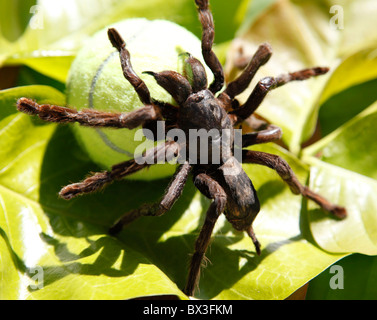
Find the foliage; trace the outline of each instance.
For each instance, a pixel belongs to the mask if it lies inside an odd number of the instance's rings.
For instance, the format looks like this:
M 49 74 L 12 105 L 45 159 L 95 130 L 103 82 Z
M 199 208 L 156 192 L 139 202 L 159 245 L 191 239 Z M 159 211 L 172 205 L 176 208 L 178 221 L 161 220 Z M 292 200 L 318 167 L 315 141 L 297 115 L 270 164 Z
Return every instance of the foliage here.
M 273 143 L 252 148 L 281 155 L 287 160 L 302 182 L 331 200 L 347 207 L 350 216 L 344 221 L 334 220 L 320 211 L 316 205 L 290 193 L 288 187 L 270 169 L 249 165 L 244 166 L 257 189 L 263 207 L 255 222 L 254 228 L 262 245 L 261 257 L 256 256 L 250 240 L 244 234 L 234 231 L 224 219 L 219 219 L 207 257 L 210 262 L 203 271 L 198 299 L 284 299 L 309 282 L 308 299 L 376 299 L 377 211 L 377 157 L 374 138 L 377 134 L 377 96 L 375 88 L 377 83 L 376 20 L 377 7 L 374 0 L 336 1 L 344 8 L 345 22 L 344 29 L 336 30 L 330 26 L 332 0 L 312 0 L 240 1 L 212 0 L 216 29 L 216 49 L 225 65 L 228 78 L 232 78 L 239 72 L 233 63 L 241 45 L 246 56 L 252 54 L 259 43 L 269 41 L 275 52 L 269 63 L 262 68 L 258 76 L 273 75 L 315 65 L 330 66 L 332 71 L 329 75 L 301 83 L 291 83 L 270 93 L 258 112 L 265 118 L 283 128 L 285 149 Z M 182 197 L 170 212 L 159 218 L 142 218 L 126 228 L 118 238 L 106 235 L 107 228 L 121 214 L 144 203 L 158 200 L 168 181 L 118 181 L 102 192 L 66 202 L 56 197 L 59 190 L 64 184 L 82 179 L 88 172 L 99 170 L 78 146 L 69 127 L 45 123 L 16 112 L 14 105 L 17 98 L 25 96 L 43 103 L 65 104 L 64 85 L 70 64 L 78 48 L 92 33 L 106 25 L 127 17 L 165 18 L 181 24 L 199 36 L 201 32 L 193 1 L 150 0 L 142 1 L 131 0 L 119 2 L 107 0 L 86 1 L 54 1 L 53 8 L 49 1 L 0 2 L 0 64 L 6 72 L 18 73 L 14 86 L 0 92 L 0 299 L 125 299 L 143 296 L 168 294 L 187 299 L 180 289 L 184 286 L 189 257 L 209 202 L 198 193 L 191 182 L 186 186 Z M 346 281 L 344 290 L 332 290 L 329 286 L 329 267 L 335 263 L 343 266 Z M 44 273 L 43 288 L 36 287 L 35 266 L 42 266 Z M 42 16 L 27 14 L 32 5 Z

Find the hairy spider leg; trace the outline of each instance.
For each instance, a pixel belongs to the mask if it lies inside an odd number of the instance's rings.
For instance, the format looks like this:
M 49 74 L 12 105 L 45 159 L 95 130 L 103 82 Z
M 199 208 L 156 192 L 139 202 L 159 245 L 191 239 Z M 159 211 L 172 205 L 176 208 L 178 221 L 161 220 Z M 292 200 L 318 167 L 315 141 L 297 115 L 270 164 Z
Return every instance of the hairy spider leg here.
M 157 83 L 169 93 L 179 105 L 183 104 L 186 100 L 192 93 L 192 88 L 188 80 L 182 75 L 177 72 L 173 71 L 165 71 L 159 72 L 147 71 L 142 72 L 153 76 Z
M 130 54 L 126 48 L 126 44 L 125 42 L 119 33 L 115 28 L 108 28 L 108 36 L 111 43 L 118 51 L 119 53 L 122 71 L 125 78 L 133 87 L 135 91 L 138 95 L 140 100 L 145 106 L 152 105 L 157 109 L 159 114 L 166 119 L 175 119 L 177 110 L 174 106 L 168 103 L 159 101 L 151 97 L 149 90 L 147 86 L 143 80 L 137 75 L 132 66 Z M 155 119 L 149 122 L 151 122 L 155 123 Z M 150 123 L 146 125 L 152 126 Z
M 80 111 L 70 108 L 47 104 L 40 105 L 32 100 L 27 98 L 20 98 L 17 102 L 17 109 L 20 111 L 30 115 L 37 115 L 40 119 L 51 122 L 68 123 L 76 122 L 83 126 L 98 127 L 126 128 L 133 129 L 150 121 L 157 120 L 160 116 L 153 105 L 149 105 L 128 113 L 123 113 L 104 112 L 91 109 L 85 109 Z
M 316 67 L 312 68 L 306 69 L 291 73 L 281 75 L 275 78 L 273 77 L 266 77 L 259 81 L 247 100 L 244 104 L 237 109 L 229 113 L 236 115 L 238 119 L 238 123 L 243 121 L 253 114 L 255 110 L 259 107 L 263 100 L 270 91 L 276 88 L 280 87 L 289 82 L 294 81 L 300 81 L 309 79 L 309 78 L 325 74 L 330 70 L 324 67 Z
M 161 119 L 166 115 L 174 117 L 176 113 L 176 108 L 166 103 L 160 103 L 151 99 L 149 91 L 144 82 L 137 76 L 132 67 L 130 60 L 130 55 L 125 46 L 125 43 L 114 27 L 108 30 L 109 38 L 113 46 L 119 51 L 122 69 L 125 77 L 131 84 L 134 88 L 144 106 L 134 111 L 127 113 L 117 113 L 105 112 L 89 109 L 85 109 L 80 111 L 70 108 L 46 104 L 40 105 L 28 98 L 20 98 L 17 103 L 18 110 L 25 113 L 33 115 L 37 115 L 43 120 L 53 122 L 68 123 L 77 122 L 81 125 L 95 127 L 103 127 L 126 128 L 133 129 L 139 126 L 143 126 Z
M 213 44 L 215 35 L 214 27 L 214 23 L 212 14 L 209 8 L 209 0 L 195 0 L 195 2 L 198 7 L 199 17 L 202 27 L 202 52 L 204 60 L 209 68 L 210 68 L 214 76 L 214 79 L 209 88 L 210 91 L 214 94 L 222 89 L 224 82 L 224 72 L 221 64 L 212 49 Z
M 194 177 L 194 184 L 200 191 L 212 199 L 213 201 L 207 211 L 205 220 L 195 244 L 195 251 L 191 259 L 188 276 L 184 292 L 189 296 L 193 296 L 196 287 L 199 281 L 201 265 L 210 242 L 211 237 L 216 221 L 225 208 L 227 200 L 227 196 L 224 190 L 217 181 L 205 173 L 201 173 Z
M 158 108 L 160 112 L 164 118 L 176 112 L 176 108 L 170 104 L 153 99 L 150 95 L 149 89 L 145 83 L 137 74 L 134 70 L 132 66 L 130 54 L 126 48 L 126 44 L 125 42 L 119 33 L 115 28 L 108 28 L 108 37 L 113 47 L 117 49 L 119 53 L 122 71 L 125 78 L 133 87 L 135 91 L 138 95 L 141 102 L 145 105 L 153 105 Z
M 219 173 L 210 172 L 205 168 L 194 168 L 194 184 L 200 191 L 213 200 L 207 212 L 204 224 L 195 243 L 195 252 L 191 260 L 185 292 L 189 295 L 193 295 L 199 279 L 200 267 L 209 244 L 214 227 L 219 215 L 223 212 L 235 229 L 246 231 L 254 243 L 257 253 L 260 254 L 260 246 L 252 227 L 252 223 L 259 211 L 260 207 L 256 192 L 244 170 L 238 177 L 224 175 L 220 178 Z M 125 42 L 115 29 L 108 29 L 109 40 L 119 53 L 122 71 L 125 78 L 132 85 L 144 107 L 129 113 L 113 113 L 90 110 L 77 111 L 73 109 L 46 104 L 40 105 L 25 97 L 18 100 L 17 106 L 20 111 L 38 116 L 43 120 L 62 123 L 77 122 L 82 125 L 97 127 L 134 128 L 141 126 L 145 128 L 152 127 L 160 119 L 167 119 L 172 127 L 178 125 L 180 113 L 178 107 L 153 99 L 146 85 L 134 71 Z M 252 115 L 269 91 L 291 81 L 307 79 L 327 72 L 328 68 L 317 68 L 307 69 L 274 78 L 268 77 L 260 80 L 244 105 L 240 106 L 234 97 L 246 89 L 260 66 L 266 63 L 271 55 L 271 48 L 266 44 L 262 44 L 251 61 L 239 77 L 228 85 L 218 99 L 235 125 L 253 117 Z M 147 72 L 153 76 L 161 87 L 165 88 L 179 104 L 183 104 L 190 95 L 207 88 L 207 80 L 204 67 L 197 59 L 189 56 L 186 60 L 192 79 L 187 74 L 183 76 L 173 71 Z M 277 156 L 260 152 L 243 150 L 244 162 L 263 165 L 274 169 L 289 186 L 293 193 L 300 194 L 314 201 L 326 210 L 341 218 L 346 217 L 346 210 L 329 202 L 306 187 L 301 185 L 287 163 Z M 116 234 L 125 226 L 141 216 L 159 216 L 171 209 L 175 202 L 181 195 L 191 169 L 190 165 L 186 160 L 177 170 L 159 203 L 147 204 L 124 215 L 110 228 L 109 233 Z M 70 199 L 78 195 L 95 191 L 114 181 L 148 166 L 150 162 L 138 163 L 137 158 L 114 165 L 109 171 L 95 173 L 84 181 L 70 185 L 62 189 L 60 196 L 66 199 Z M 214 94 L 221 90 L 224 84 L 224 71 L 212 48 L 214 40 L 214 24 L 208 0 L 195 0 L 202 28 L 202 52 L 204 60 L 214 75 L 214 80 L 208 89 Z M 276 126 L 264 124 L 255 126 L 258 132 L 245 135 L 244 146 L 272 141 L 280 138 L 281 130 Z M 154 160 L 172 149 L 179 153 L 180 146 L 171 141 L 147 151 L 146 155 Z M 235 168 L 231 163 L 226 169 L 225 163 L 220 170 Z
M 235 80 L 228 83 L 226 88 L 222 94 L 227 94 L 230 99 L 234 99 L 238 95 L 244 91 L 248 87 L 258 70 L 262 66 L 268 62 L 272 54 L 272 49 L 268 42 L 260 45 L 252 58 L 246 67 L 242 72 Z
M 150 93 L 148 88 L 144 82 L 136 73 L 133 69 L 130 58 L 130 53 L 126 48 L 126 44 L 125 42 L 119 33 L 115 28 L 108 28 L 108 37 L 110 41 L 114 48 L 116 48 L 119 52 L 120 59 L 121 65 L 123 72 L 124 77 L 127 79 L 134 88 L 143 104 L 148 105 L 152 103 Z
M 99 190 L 116 180 L 119 180 L 142 169 L 150 166 L 159 160 L 170 161 L 170 157 L 175 157 L 178 155 L 180 146 L 176 143 L 172 141 L 169 141 L 162 144 L 160 144 L 154 148 L 146 151 L 144 155 L 145 163 L 140 163 L 134 159 L 133 159 L 119 163 L 113 166 L 111 170 L 92 174 L 91 176 L 80 182 L 71 184 L 66 186 L 60 191 L 59 196 L 64 199 L 68 200 L 80 195 L 94 192 Z
M 248 228 L 245 230 L 248 235 L 252 240 L 253 243 L 256 250 L 257 255 L 260 256 L 261 254 L 261 246 L 257 238 L 253 229 L 252 225 L 250 225 L 249 228 Z
M 150 204 L 145 204 L 140 207 L 125 214 L 109 229 L 109 234 L 115 235 L 121 231 L 125 225 L 129 224 L 136 219 L 142 216 L 159 216 L 170 210 L 176 201 L 181 195 L 183 190 L 189 174 L 191 170 L 191 166 L 187 161 L 179 166 L 165 191 L 161 201 L 156 203 Z
M 247 88 L 257 72 L 261 66 L 267 63 L 270 58 L 272 54 L 272 49 L 268 42 L 260 45 L 254 55 L 245 68 L 242 72 L 235 80 L 228 83 L 224 91 L 220 94 L 218 98 L 222 103 L 227 111 L 228 112 L 239 108 L 240 104 L 238 100 L 234 97 L 241 93 Z M 238 119 L 231 114 L 231 118 L 234 123 L 236 123 Z
M 248 163 L 257 164 L 261 165 L 266 166 L 276 171 L 283 180 L 287 183 L 291 190 L 295 194 L 300 194 L 305 197 L 315 202 L 322 208 L 326 211 L 331 212 L 336 218 L 342 219 L 347 216 L 347 212 L 345 208 L 331 203 L 328 200 L 312 191 L 308 188 L 300 183 L 292 170 L 286 161 L 279 156 L 263 152 L 247 150 L 243 150 L 243 163 Z
M 266 129 L 265 129 L 258 131 L 249 133 L 242 135 L 242 148 L 244 148 L 252 145 L 266 143 L 274 141 L 281 139 L 282 135 L 282 131 L 280 127 L 276 126 L 277 125 L 268 124 Z

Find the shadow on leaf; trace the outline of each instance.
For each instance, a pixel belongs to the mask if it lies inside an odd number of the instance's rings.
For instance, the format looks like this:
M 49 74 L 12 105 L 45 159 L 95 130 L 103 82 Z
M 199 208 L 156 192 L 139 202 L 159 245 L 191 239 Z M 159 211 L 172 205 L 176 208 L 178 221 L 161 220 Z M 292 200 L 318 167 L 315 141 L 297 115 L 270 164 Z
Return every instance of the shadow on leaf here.
M 43 287 L 47 286 L 65 277 L 73 274 L 82 275 L 91 275 L 95 276 L 104 275 L 110 277 L 124 277 L 132 274 L 140 263 L 149 263 L 133 252 L 124 248 L 109 236 L 104 236 L 95 241 L 87 240 L 89 246 L 83 250 L 78 254 L 69 251 L 67 245 L 51 237 L 44 233 L 39 234 L 44 242 L 54 247 L 54 251 L 56 255 L 63 264 L 58 266 L 43 266 L 44 278 Z M 95 255 L 100 252 L 92 263 L 79 262 L 81 260 Z M 119 268 L 114 266 L 121 256 L 121 263 Z

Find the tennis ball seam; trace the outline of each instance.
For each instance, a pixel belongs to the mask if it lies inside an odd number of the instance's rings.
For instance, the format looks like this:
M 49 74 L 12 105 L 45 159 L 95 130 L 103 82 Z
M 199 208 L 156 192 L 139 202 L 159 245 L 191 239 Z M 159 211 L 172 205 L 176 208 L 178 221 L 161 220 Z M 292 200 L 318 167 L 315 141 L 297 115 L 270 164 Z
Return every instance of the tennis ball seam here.
M 88 41 L 80 51 L 72 65 L 68 79 L 67 88 L 67 103 L 79 109 L 85 108 L 110 112 L 131 112 L 141 107 L 142 104 L 134 90 L 123 75 L 117 50 L 112 47 L 107 37 L 107 27 L 93 35 L 92 41 Z M 152 97 L 158 100 L 173 104 L 175 103 L 171 96 L 162 88 L 158 86 L 152 77 L 143 76 L 142 71 L 152 70 L 156 71 L 171 70 L 179 72 L 183 70 L 184 63 L 180 54 L 188 51 L 203 62 L 200 40 L 184 28 L 172 22 L 164 20 L 148 20 L 144 18 L 134 18 L 121 21 L 111 25 L 123 35 L 131 56 L 131 61 L 135 71 L 147 85 Z M 134 158 L 135 148 L 143 142 L 143 147 L 147 147 L 146 141 L 133 140 L 134 135 L 139 128 L 131 130 L 125 129 L 99 128 L 91 128 L 74 125 L 74 132 L 79 142 L 90 158 L 101 167 L 108 170 L 115 164 Z M 132 179 L 148 180 L 167 177 L 174 173 L 175 165 L 154 165 L 148 170 L 148 174 L 143 170 L 128 177 Z M 206 67 L 210 82 L 211 72 Z M 150 140 L 152 148 L 156 143 Z

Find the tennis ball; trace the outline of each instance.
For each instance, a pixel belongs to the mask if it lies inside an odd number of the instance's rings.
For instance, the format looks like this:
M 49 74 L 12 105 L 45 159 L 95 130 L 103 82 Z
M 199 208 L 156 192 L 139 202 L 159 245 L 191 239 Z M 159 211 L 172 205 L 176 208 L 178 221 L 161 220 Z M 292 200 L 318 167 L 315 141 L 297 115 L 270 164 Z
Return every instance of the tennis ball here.
M 79 109 L 89 108 L 109 112 L 130 112 L 143 106 L 132 86 L 123 76 L 118 51 L 113 47 L 108 39 L 106 27 L 94 35 L 78 53 L 72 64 L 67 81 L 67 105 Z M 146 71 L 159 72 L 165 70 L 173 70 L 182 74 L 184 66 L 181 53 L 188 52 L 198 59 L 204 64 L 201 51 L 201 43 L 199 39 L 181 26 L 165 20 L 155 20 L 151 21 L 143 18 L 126 19 L 108 27 L 116 28 L 125 41 L 127 49 L 130 53 L 132 66 L 135 71 L 148 87 L 152 97 L 161 101 L 176 104 L 171 96 L 157 84 L 153 77 L 141 72 Z M 104 169 L 110 169 L 112 165 L 134 158 L 134 149 L 141 143 L 146 144 L 145 138 L 141 141 L 135 141 L 135 133 L 139 128 L 132 130 L 127 129 L 93 128 L 74 125 L 74 131 L 77 138 L 92 160 Z M 133 174 L 129 178 L 144 180 L 158 179 L 172 175 L 177 165 L 165 164 L 157 164 Z M 149 140 L 148 144 L 151 148 L 156 144 Z M 208 69 L 206 74 L 211 75 Z

